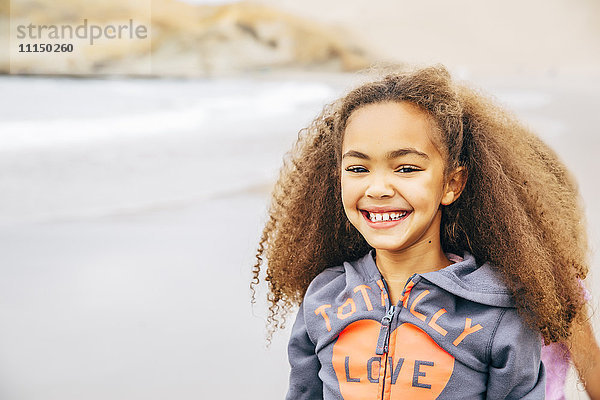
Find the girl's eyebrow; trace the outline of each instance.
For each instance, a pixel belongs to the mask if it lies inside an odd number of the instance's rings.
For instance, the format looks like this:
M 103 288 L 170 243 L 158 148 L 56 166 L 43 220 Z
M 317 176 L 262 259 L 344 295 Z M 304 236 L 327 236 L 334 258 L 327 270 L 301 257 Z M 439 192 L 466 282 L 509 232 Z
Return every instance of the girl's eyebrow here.
M 386 159 L 392 159 L 400 157 L 406 155 L 410 154 L 414 154 L 425 159 L 429 160 L 429 156 L 425 153 L 419 151 L 411 147 L 409 148 L 404 148 L 391 151 L 386 154 Z M 367 160 L 371 160 L 369 156 L 363 153 L 354 150 L 350 150 L 342 156 L 342 159 L 346 157 L 354 157 Z

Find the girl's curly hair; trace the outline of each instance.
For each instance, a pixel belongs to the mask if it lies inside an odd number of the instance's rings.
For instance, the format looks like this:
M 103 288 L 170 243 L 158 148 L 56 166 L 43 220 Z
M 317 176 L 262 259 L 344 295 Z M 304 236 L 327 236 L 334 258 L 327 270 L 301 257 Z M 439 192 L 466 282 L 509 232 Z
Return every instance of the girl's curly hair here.
M 346 218 L 341 201 L 340 176 L 341 145 L 347 120 L 353 111 L 367 104 L 391 101 L 407 101 L 427 112 L 439 132 L 440 149 L 446 160 L 446 173 L 461 165 L 467 168 L 468 179 L 464 190 L 458 200 L 442 209 L 441 242 L 443 251 L 460 254 L 466 249 L 478 260 L 492 262 L 514 294 L 520 314 L 529 325 L 540 331 L 546 343 L 568 340 L 573 319 L 582 315 L 585 302 L 580 283 L 588 273 L 588 254 L 584 212 L 575 180 L 555 152 L 505 110 L 484 95 L 462 84 L 454 83 L 444 66 L 435 66 L 408 72 L 392 72 L 373 82 L 366 83 L 351 91 L 344 97 L 326 105 L 320 115 L 306 128 L 301 130 L 293 149 L 286 154 L 279 178 L 274 188 L 268 218 L 257 250 L 251 285 L 253 303 L 262 265 L 268 285 L 269 315 L 267 319 L 270 335 L 285 324 L 285 317 L 295 304 L 300 303 L 311 280 L 326 268 L 359 258 L 372 249 Z

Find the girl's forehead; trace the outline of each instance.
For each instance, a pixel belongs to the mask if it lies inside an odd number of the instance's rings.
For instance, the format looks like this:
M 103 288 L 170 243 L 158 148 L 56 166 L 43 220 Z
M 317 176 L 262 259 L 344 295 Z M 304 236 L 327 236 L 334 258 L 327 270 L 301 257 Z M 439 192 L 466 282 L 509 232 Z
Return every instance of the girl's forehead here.
M 407 102 L 386 102 L 365 105 L 352 112 L 347 122 L 342 145 L 343 149 L 357 146 L 370 148 L 374 150 L 381 147 L 407 145 L 411 147 L 419 148 L 423 151 L 428 152 L 437 151 L 437 133 L 431 118 L 427 113 L 415 105 Z

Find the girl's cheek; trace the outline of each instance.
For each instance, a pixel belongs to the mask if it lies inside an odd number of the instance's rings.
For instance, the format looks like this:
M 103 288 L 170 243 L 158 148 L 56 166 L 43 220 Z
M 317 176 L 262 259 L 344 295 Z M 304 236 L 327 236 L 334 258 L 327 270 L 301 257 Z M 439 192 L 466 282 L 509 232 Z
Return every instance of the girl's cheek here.
M 351 179 L 342 179 L 341 184 L 343 194 L 344 193 L 353 194 L 361 190 L 361 183 Z

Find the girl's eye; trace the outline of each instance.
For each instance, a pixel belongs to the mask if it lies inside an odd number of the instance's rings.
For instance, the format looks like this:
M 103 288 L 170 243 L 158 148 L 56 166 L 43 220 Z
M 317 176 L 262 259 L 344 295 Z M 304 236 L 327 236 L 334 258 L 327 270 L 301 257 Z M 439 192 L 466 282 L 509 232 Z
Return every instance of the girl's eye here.
M 368 171 L 363 167 L 357 166 L 353 166 L 355 167 L 350 167 L 346 168 L 346 171 L 357 173 Z
M 414 167 L 410 166 L 402 166 L 396 171 L 399 172 L 404 173 L 408 173 L 418 171 L 418 169 Z

